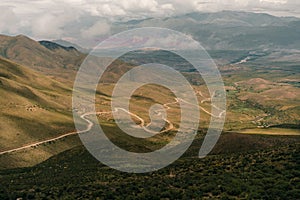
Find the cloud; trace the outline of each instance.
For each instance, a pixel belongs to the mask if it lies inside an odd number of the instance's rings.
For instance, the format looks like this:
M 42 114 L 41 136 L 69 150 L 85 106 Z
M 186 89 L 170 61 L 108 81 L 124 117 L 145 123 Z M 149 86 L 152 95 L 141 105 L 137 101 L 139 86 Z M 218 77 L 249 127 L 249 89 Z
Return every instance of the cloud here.
M 118 1 L 124 10 L 136 12 L 143 12 L 141 11 L 153 12 L 157 11 L 158 7 L 158 5 L 157 1 L 153 0 L 142 1 L 140 0 L 120 0 Z
M 0 32 L 6 34 L 25 34 L 37 39 L 76 38 L 84 44 L 86 38 L 94 39 L 102 35 L 105 35 L 110 32 L 110 24 L 120 21 L 126 21 L 134 19 L 142 19 L 152 17 L 163 17 L 174 16 L 196 11 L 211 12 L 225 10 L 235 10 L 263 12 L 279 15 L 286 15 L 300 16 L 300 0 L 183 0 L 89 0 L 29 0 L 25 1 L 19 0 L 1 0 L 0 5 Z
M 97 21 L 94 25 L 86 29 L 83 29 L 81 32 L 82 37 L 85 38 L 89 38 L 87 39 L 93 38 L 97 36 L 105 35 L 109 33 L 110 31 L 110 25 L 105 21 Z
M 58 37 L 58 38 L 63 34 L 63 30 L 62 29 L 64 24 L 64 20 L 63 19 L 57 20 L 56 16 L 51 14 L 45 14 L 33 20 L 31 28 L 33 34 L 37 37 Z
M 0 13 L 0 32 L 5 33 L 13 33 L 17 32 L 20 25 L 17 23 L 19 23 L 19 19 L 18 18 L 11 7 L 5 8 L 7 7 L 0 7 L 1 12 Z
M 287 2 L 287 0 L 261 0 L 261 2 L 264 2 L 278 4 L 286 4 Z

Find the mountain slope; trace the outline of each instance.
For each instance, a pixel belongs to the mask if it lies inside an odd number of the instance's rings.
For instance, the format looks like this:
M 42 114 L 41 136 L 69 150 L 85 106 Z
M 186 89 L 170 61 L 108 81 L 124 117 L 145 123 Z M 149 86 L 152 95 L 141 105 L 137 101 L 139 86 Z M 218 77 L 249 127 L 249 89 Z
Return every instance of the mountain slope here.
M 51 75 L 60 78 L 60 80 L 68 78 L 69 76 L 74 77 L 74 73 L 79 67 L 85 57 L 85 55 L 78 51 L 74 48 L 67 48 L 52 42 L 44 41 L 40 43 L 22 35 L 15 36 L 15 37 L 0 35 L 0 57 L 6 58 L 24 66 L 27 66 L 33 69 L 41 72 L 46 75 Z
M 299 141 L 289 145 L 285 144 L 279 147 L 264 149 L 260 151 L 238 152 L 238 154 L 222 155 L 212 155 L 202 159 L 195 157 L 182 157 L 170 166 L 155 172 L 142 174 L 130 174 L 116 171 L 102 164 L 90 155 L 83 147 L 75 148 L 69 151 L 64 152 L 34 167 L 21 169 L 0 171 L 0 179 L 2 184 L 0 187 L 0 198 L 5 199 L 14 199 L 21 197 L 24 199 L 38 199 L 46 197 L 52 199 L 60 198 L 65 199 L 124 199 L 124 195 L 129 199 L 298 199 L 299 195 L 299 145 Z
M 82 47 L 78 45 L 65 40 L 61 40 L 62 39 L 58 40 L 55 40 L 51 41 L 57 44 L 61 45 L 65 47 L 73 47 L 80 51 L 81 52 L 86 53 L 90 52 L 90 49 L 87 49 Z
M 45 139 L 54 137 L 64 133 L 74 131 L 73 119 L 72 118 L 71 99 L 72 89 L 39 73 L 5 59 L 0 58 L 0 111 L 0 150 L 6 150 L 15 148 Z

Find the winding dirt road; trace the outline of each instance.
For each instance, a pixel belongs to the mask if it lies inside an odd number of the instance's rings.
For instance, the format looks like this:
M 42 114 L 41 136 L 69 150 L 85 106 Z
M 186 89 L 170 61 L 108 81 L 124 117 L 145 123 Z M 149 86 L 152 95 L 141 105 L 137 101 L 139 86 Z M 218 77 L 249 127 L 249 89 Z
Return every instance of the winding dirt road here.
M 93 122 L 86 118 L 87 116 L 95 114 L 103 114 L 112 113 L 110 112 L 89 112 L 80 116 L 80 118 L 87 122 L 87 128 L 84 130 L 76 132 L 72 132 L 61 135 L 54 138 L 49 139 L 38 142 L 37 142 L 30 144 L 17 148 L 0 152 L 0 156 L 1 155 L 18 151 L 24 150 L 30 148 L 37 147 L 37 146 L 51 142 L 53 142 L 72 135 L 82 134 L 87 132 L 91 130 L 94 124 Z M 145 131 L 153 133 L 157 133 L 150 130 L 145 126 L 145 122 L 142 118 L 135 114 L 122 108 L 118 108 L 113 112 L 117 112 L 120 110 L 126 112 L 132 116 L 136 117 L 137 119 L 141 121 L 141 125 L 140 125 Z M 162 133 L 168 131 L 174 128 L 173 124 L 168 120 L 167 119 L 163 119 L 169 124 L 169 127 L 163 131 L 159 132 Z
M 88 119 L 86 117 L 90 115 L 97 114 L 106 114 L 114 112 L 122 111 L 127 113 L 136 118 L 141 122 L 140 126 L 146 131 L 150 133 L 157 134 L 157 132 L 152 131 L 147 128 L 151 123 L 145 126 L 145 122 L 142 118 L 135 114 L 123 108 L 117 108 L 113 111 L 107 112 L 89 112 L 82 115 L 81 114 L 80 118 L 87 122 L 87 128 L 84 130 L 73 132 L 68 133 L 49 139 L 37 142 L 30 144 L 17 148 L 0 152 L 0 155 L 6 154 L 14 152 L 36 147 L 40 145 L 56 141 L 72 135 L 82 134 L 87 132 L 91 130 L 94 125 L 94 123 Z M 217 116 L 216 116 L 212 114 L 204 108 L 198 105 L 195 105 L 188 102 L 182 99 L 175 98 L 175 101 L 170 103 L 163 104 L 163 105 L 167 110 L 172 109 L 168 106 L 174 104 L 175 104 L 181 101 L 188 104 L 199 107 L 201 110 L 213 117 L 221 118 L 225 111 L 223 111 Z M 170 121 L 163 117 L 162 119 L 168 124 L 168 127 L 159 133 L 163 133 L 171 130 L 174 129 L 174 125 Z M 156 111 L 158 115 L 161 115 L 161 110 L 157 110 L 159 111 Z M 202 97 L 201 93 L 197 93 L 200 94 Z
M 47 143 L 56 141 L 69 136 L 78 134 L 83 133 L 90 131 L 94 124 L 89 120 L 85 118 L 87 116 L 93 114 L 91 113 L 86 113 L 80 117 L 88 123 L 88 124 L 86 129 L 78 132 L 72 132 L 61 135 L 54 138 L 49 139 L 38 142 L 37 142 L 30 144 L 17 148 L 0 152 L 0 156 L 1 155 L 18 151 L 30 148 L 36 147 L 40 145 L 45 144 Z

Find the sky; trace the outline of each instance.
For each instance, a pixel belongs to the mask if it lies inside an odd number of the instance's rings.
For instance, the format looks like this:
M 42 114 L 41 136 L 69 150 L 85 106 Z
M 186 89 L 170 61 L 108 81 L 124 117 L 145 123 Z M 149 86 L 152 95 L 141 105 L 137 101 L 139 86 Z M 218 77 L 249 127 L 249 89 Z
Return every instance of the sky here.
M 257 12 L 267 13 L 278 16 L 293 16 L 300 17 L 300 0 L 25 0 L 1 0 L 0 5 L 0 34 L 15 35 L 22 34 L 27 35 L 35 39 L 62 39 L 76 42 L 77 40 L 91 39 L 97 37 L 104 37 L 110 34 L 111 30 L 111 23 L 121 21 L 127 21 L 133 19 L 141 19 L 149 17 L 163 17 L 174 16 L 191 12 L 214 12 L 226 10 Z

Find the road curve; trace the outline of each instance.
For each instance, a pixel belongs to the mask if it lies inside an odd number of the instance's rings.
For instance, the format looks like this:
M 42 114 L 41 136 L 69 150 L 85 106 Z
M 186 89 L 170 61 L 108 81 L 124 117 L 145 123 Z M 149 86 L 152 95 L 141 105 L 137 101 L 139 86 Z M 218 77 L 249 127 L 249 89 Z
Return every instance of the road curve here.
M 91 113 L 86 113 L 82 115 L 81 114 L 81 118 L 87 122 L 88 124 L 86 129 L 81 131 L 76 132 L 72 132 L 61 135 L 54 138 L 49 139 L 38 142 L 37 142 L 30 144 L 17 148 L 0 152 L 0 156 L 1 155 L 18 151 L 30 148 L 36 147 L 43 144 L 56 141 L 69 136 L 78 134 L 83 133 L 90 131 L 92 127 L 94 124 L 89 120 L 85 118 L 87 116 L 93 114 Z
M 93 122 L 86 118 L 87 116 L 95 114 L 104 114 L 108 113 L 117 112 L 120 110 L 126 112 L 132 116 L 137 118 L 137 119 L 141 121 L 141 125 L 140 126 L 146 131 L 155 134 L 157 134 L 157 132 L 152 131 L 147 128 L 150 124 L 146 125 L 145 127 L 145 122 L 142 118 L 135 114 L 123 108 L 117 108 L 113 111 L 107 112 L 92 112 L 84 113 L 84 114 L 80 116 L 80 118 L 87 122 L 87 126 L 85 130 L 67 133 L 53 138 L 38 142 L 37 142 L 30 144 L 17 148 L 0 152 L 0 156 L 1 155 L 18 151 L 30 148 L 36 147 L 40 145 L 59 140 L 72 135 L 80 134 L 85 133 L 91 130 L 94 124 Z M 163 104 L 164 107 L 168 110 L 170 109 L 169 105 L 178 103 L 180 101 L 195 106 L 197 106 L 206 113 L 214 117 L 220 118 L 225 112 L 226 111 L 222 111 L 219 115 L 220 116 L 216 116 L 212 114 L 201 106 L 192 104 L 182 99 L 175 98 L 175 102 L 174 102 Z M 164 118 L 163 119 L 164 121 L 170 125 L 164 130 L 158 133 L 163 133 L 171 130 L 174 129 L 174 125 L 168 120 Z M 160 113 L 161 109 L 156 112 Z
M 37 147 L 37 146 L 51 142 L 53 142 L 72 135 L 81 134 L 85 133 L 91 130 L 94 124 L 93 122 L 86 118 L 87 116 L 95 114 L 101 114 L 112 113 L 110 112 L 89 112 L 80 116 L 80 118 L 87 122 L 87 128 L 84 130 L 79 131 L 75 132 L 72 132 L 61 135 L 54 138 L 49 139 L 38 142 L 37 142 L 23 146 L 18 148 L 7 150 L 0 152 L 0 155 L 11 153 L 18 151 L 24 150 L 30 148 Z M 116 110 L 114 112 L 121 110 L 135 117 L 141 121 L 141 127 L 144 128 L 145 131 L 151 132 L 154 134 L 156 134 L 156 132 L 153 132 L 145 127 L 145 122 L 142 118 L 135 114 L 122 108 L 116 108 Z M 168 131 L 174 128 L 173 124 L 169 121 L 167 119 L 163 119 L 168 123 L 169 123 L 169 127 L 163 131 L 159 132 L 162 133 Z

